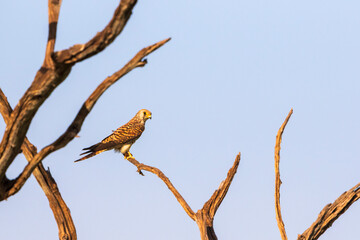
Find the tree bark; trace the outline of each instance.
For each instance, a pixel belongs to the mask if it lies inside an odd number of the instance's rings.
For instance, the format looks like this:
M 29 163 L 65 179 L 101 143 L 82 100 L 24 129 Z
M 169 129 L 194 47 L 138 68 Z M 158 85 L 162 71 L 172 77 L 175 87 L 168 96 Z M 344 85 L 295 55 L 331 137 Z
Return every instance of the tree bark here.
M 360 198 L 360 183 L 359 183 L 341 195 L 332 203 L 325 206 L 318 216 L 316 220 L 308 229 L 304 231 L 304 233 L 298 236 L 297 240 L 315 240 L 319 238 L 327 229 L 331 227 L 334 222 L 343 214 L 348 210 L 348 208 Z
M 350 206 L 360 198 L 360 183 L 359 183 L 349 190 L 345 192 L 340 196 L 331 204 L 326 205 L 320 213 L 318 217 L 314 223 L 306 230 L 300 236 L 299 234 L 297 240 L 315 240 L 319 238 L 341 215 L 347 211 Z M 280 128 L 276 137 L 275 152 L 275 202 L 276 218 L 281 236 L 282 240 L 287 240 L 287 236 L 281 214 L 280 199 L 280 186 L 281 184 L 279 167 L 280 157 L 280 152 L 282 136 L 284 130 L 293 112 L 292 108 L 288 115 Z
M 51 208 L 58 226 L 59 235 L 59 239 L 64 240 L 76 240 L 77 238 L 75 226 L 72 219 L 70 211 L 62 197 L 55 181 L 51 175 L 50 171 L 46 171 L 41 163 L 39 163 L 34 170 L 33 174 L 48 199 Z M 0 88 L 0 111 L 6 123 L 10 120 L 10 115 L 12 111 L 11 107 L 5 95 Z M 37 152 L 36 148 L 25 136 L 24 142 L 22 146 L 22 151 L 29 162 L 33 162 L 32 161 Z M 9 191 L 5 193 L 5 196 L 10 196 L 8 195 L 12 193 L 10 189 Z M 17 192 L 19 189 L 12 187 L 12 191 Z
M 115 11 L 113 17 L 105 28 L 89 41 L 85 44 L 78 44 L 68 49 L 54 53 L 54 49 L 56 37 L 56 30 L 61 4 L 61 0 L 48 0 L 49 18 L 49 26 L 48 39 L 45 56 L 43 64 L 37 73 L 31 85 L 20 100 L 11 115 L 0 145 L 0 184 L 0 199 L 4 199 L 3 193 L 7 191 L 8 181 L 5 174 L 8 168 L 19 152 L 31 122 L 37 111 L 43 103 L 55 89 L 56 87 L 64 81 L 70 72 L 73 65 L 94 55 L 105 49 L 108 45 L 112 43 L 121 32 L 126 24 L 131 15 L 132 10 L 136 3 L 136 0 L 122 0 Z
M 51 58 L 54 48 L 56 33 L 56 23 L 60 7 L 61 1 L 49 1 L 49 20 L 52 24 L 49 25 L 49 38 L 43 66 L 38 72 L 30 88 L 28 89 L 23 98 L 27 99 L 31 103 L 23 104 L 21 99 L 14 111 L 13 111 L 8 122 L 4 137 L 4 144 L 0 146 L 4 148 L 4 152 L 0 152 L 0 201 L 5 199 L 19 191 L 31 174 L 37 165 L 47 156 L 51 153 L 64 147 L 77 136 L 85 119 L 97 101 L 105 91 L 122 77 L 137 67 L 144 67 L 148 62 L 144 58 L 170 40 L 170 38 L 160 41 L 141 50 L 122 68 L 104 80 L 84 103 L 74 120 L 65 132 L 55 141 L 44 148 L 32 158 L 21 174 L 14 180 L 7 179 L 5 174 L 13 159 L 18 154 L 17 145 L 23 140 L 22 136 L 27 130 L 31 121 L 37 110 L 55 88 L 66 78 L 70 71 L 72 66 L 77 62 L 85 59 L 99 52 L 109 45 L 122 30 L 131 14 L 131 11 L 137 1 L 130 0 L 122 0 L 116 10 L 112 19 L 102 32 L 98 33 L 94 38 L 84 45 L 85 47 L 73 47 L 69 49 L 57 52 L 58 59 L 55 61 Z M 14 125 L 17 120 L 13 118 L 13 115 L 30 114 L 26 121 L 19 120 L 14 131 Z M 13 140 L 13 145 L 6 150 L 9 138 Z M 1 159 L 1 153 L 5 153 L 3 161 Z M 28 99 L 36 95 L 35 100 Z M 14 139 L 9 135 L 14 134 Z M 18 131 L 24 131 L 20 135 Z M 40 95 L 41 101 L 37 100 Z M 36 94 L 30 94 L 32 92 L 36 92 Z
M 236 157 L 233 165 L 228 172 L 226 179 L 222 181 L 219 187 L 213 194 L 209 200 L 203 205 L 203 208 L 197 211 L 196 214 L 194 212 L 171 182 L 165 175 L 162 171 L 157 168 L 146 165 L 139 162 L 134 158 L 128 157 L 126 159 L 137 167 L 137 172 L 144 176 L 142 170 L 151 172 L 159 177 L 167 186 L 174 195 L 177 200 L 183 208 L 190 218 L 196 222 L 199 228 L 201 240 L 218 240 L 214 230 L 213 225 L 213 221 L 217 210 L 221 204 L 227 193 L 233 179 L 235 175 L 240 162 L 240 152 Z
M 32 172 L 39 163 L 50 154 L 64 147 L 77 136 L 86 118 L 98 100 L 107 89 L 115 83 L 122 77 L 137 67 L 142 67 L 147 64 L 147 60 L 142 59 L 147 56 L 170 40 L 170 38 L 167 39 L 163 40 L 142 49 L 121 69 L 105 79 L 94 91 L 84 103 L 76 116 L 65 132 L 55 141 L 42 149 L 39 153 L 31 157 L 32 159 L 19 176 L 15 180 L 8 183 L 6 189 L 4 189 L 3 197 L 2 199 L 6 198 L 18 192 L 30 176 Z
M 49 169 L 46 171 L 41 162 L 33 172 L 33 174 L 48 199 L 50 207 L 52 211 L 58 227 L 58 234 L 60 240 L 76 240 L 77 238 L 76 229 L 74 223 L 72 219 L 70 210 L 67 206 L 61 195 L 56 183 L 51 174 Z
M 48 200 L 58 226 L 60 240 L 77 240 L 76 230 L 68 207 L 62 198 L 56 183 L 49 170 L 45 170 L 41 162 L 49 154 L 65 146 L 77 135 L 86 117 L 102 94 L 119 79 L 135 68 L 145 66 L 147 62 L 144 58 L 170 40 L 170 38 L 162 41 L 143 49 L 121 69 L 103 81 L 85 103 L 67 130 L 53 143 L 44 148 L 38 153 L 36 147 L 26 138 L 26 134 L 33 118 L 42 104 L 59 85 L 66 79 L 72 68 L 76 63 L 86 59 L 102 51 L 121 33 L 132 13 L 137 0 L 121 0 L 112 18 L 106 27 L 85 44 L 78 44 L 66 50 L 54 52 L 58 19 L 62 0 L 48 0 L 48 21 L 49 25 L 48 38 L 44 61 L 41 67 L 37 72 L 33 81 L 13 111 L 6 98 L 0 88 L 0 111 L 6 123 L 6 128 L 0 146 L 0 201 L 6 199 L 19 191 L 32 173 L 43 190 Z M 29 163 L 16 179 L 10 180 L 6 177 L 6 171 L 20 151 L 24 154 Z
M 210 218 L 207 213 L 201 210 L 198 210 L 197 214 L 196 212 L 196 222 L 198 226 L 200 233 L 201 240 L 217 240 L 217 237 L 214 230 L 213 225 L 213 219 Z
M 275 204 L 276 218 L 278 226 L 282 240 L 288 240 L 287 235 L 285 230 L 285 226 L 282 218 L 280 202 L 280 189 L 281 183 L 279 167 L 280 159 L 280 151 L 281 147 L 282 135 L 287 124 L 293 112 L 293 109 L 291 109 L 285 120 L 279 129 L 276 138 L 275 149 L 275 153 L 274 157 L 275 161 Z

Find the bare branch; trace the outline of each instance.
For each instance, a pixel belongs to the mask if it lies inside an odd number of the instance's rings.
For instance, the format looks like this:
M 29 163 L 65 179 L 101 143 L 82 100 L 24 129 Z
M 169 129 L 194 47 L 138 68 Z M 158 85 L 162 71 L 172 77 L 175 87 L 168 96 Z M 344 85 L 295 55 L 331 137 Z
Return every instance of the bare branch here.
M 200 231 L 200 235 L 202 240 L 218 240 L 213 227 L 213 222 L 216 212 L 226 195 L 233 179 L 235 175 L 240 162 L 241 153 L 239 153 L 236 157 L 233 165 L 228 172 L 226 179 L 222 181 L 219 187 L 213 194 L 209 200 L 204 204 L 203 208 L 198 210 L 196 214 L 196 222 L 198 226 Z
M 331 227 L 335 220 L 337 220 L 342 214 L 346 212 L 349 207 L 360 198 L 360 183 L 359 183 L 349 190 L 345 192 L 340 196 L 331 204 L 326 205 L 320 213 L 316 221 L 302 234 L 298 236 L 298 240 L 315 240 L 319 238 L 327 229 Z
M 50 207 L 52 210 L 56 221 L 58 226 L 59 239 L 63 240 L 76 240 L 77 236 L 75 226 L 72 219 L 70 210 L 67 206 L 62 197 L 56 183 L 51 174 L 49 170 L 46 171 L 41 162 L 33 173 L 36 179 L 43 190 L 45 194 L 48 199 Z
M 77 44 L 73 46 L 68 49 L 60 51 L 55 53 L 54 57 L 56 61 L 60 63 L 71 64 L 81 61 L 92 56 L 96 54 L 104 49 L 113 42 L 115 38 L 119 35 L 125 26 L 132 13 L 132 9 L 133 9 L 137 1 L 135 0 L 121 0 L 120 4 L 115 11 L 113 17 L 106 27 L 102 31 L 98 33 L 89 41 L 85 44 Z
M 0 112 L 2 115 L 4 119 L 4 120 L 6 124 L 9 120 L 10 115 L 12 111 L 11 107 L 6 97 L 1 88 L 0 89 Z
M 137 0 L 122 0 L 116 10 L 112 19 L 105 29 L 97 35 L 85 45 L 76 45 L 67 50 L 52 54 L 55 40 L 48 42 L 46 56 L 52 55 L 52 58 L 48 57 L 44 60 L 44 64 L 38 71 L 34 80 L 17 105 L 11 115 L 11 119 L 8 123 L 0 145 L 0 183 L 4 182 L 6 171 L 19 152 L 31 122 L 37 111 L 42 104 L 59 84 L 64 81 L 70 72 L 73 65 L 77 62 L 94 55 L 104 49 L 120 34 L 131 14 L 132 10 Z M 49 20 L 54 22 L 50 22 L 50 28 L 49 39 L 56 37 L 56 24 L 61 2 L 60 0 L 49 0 Z M 0 188 L 4 188 L 2 183 Z
M 19 152 L 30 124 L 34 116 L 39 108 L 55 88 L 57 86 L 66 78 L 70 71 L 71 67 L 60 67 L 56 69 L 49 69 L 42 67 L 37 73 L 32 84 L 23 96 L 11 114 L 9 123 L 8 123 L 0 145 L 0 180 L 4 177 L 7 169 L 13 161 Z
M 282 240 L 287 240 L 287 237 L 283 220 L 282 219 L 280 203 L 280 187 L 281 183 L 280 176 L 279 168 L 280 156 L 280 152 L 282 136 L 284 130 L 293 112 L 293 109 L 291 109 L 288 115 L 282 125 L 278 131 L 276 138 L 275 151 L 275 202 L 276 218 L 278 226 L 281 236 Z
M 232 167 L 228 172 L 226 179 L 222 181 L 219 187 L 213 194 L 209 200 L 204 204 L 202 211 L 204 211 L 208 213 L 210 218 L 213 219 L 217 210 L 225 197 L 227 193 L 233 179 L 237 171 L 239 164 L 241 156 L 240 152 L 236 157 L 236 158 Z
M 49 171 L 46 171 L 40 162 L 33 172 L 36 179 L 43 190 L 49 201 L 50 206 L 54 214 L 55 219 L 58 225 L 59 233 L 59 239 L 75 240 L 77 239 L 75 227 L 71 217 L 70 211 L 62 198 L 56 183 L 52 177 Z M 0 111 L 6 123 L 10 120 L 10 115 L 12 111 L 11 107 L 1 89 L 0 90 Z M 36 147 L 29 142 L 26 137 L 22 146 L 22 150 L 26 158 L 30 162 L 36 154 Z M 16 183 L 9 190 L 6 195 L 6 198 L 16 193 L 23 185 L 19 186 L 17 181 L 13 181 Z
M 51 144 L 43 148 L 32 160 L 25 168 L 21 174 L 16 180 L 15 187 L 17 191 L 22 187 L 25 182 L 30 176 L 35 167 L 47 156 L 51 153 L 59 149 L 64 147 L 77 136 L 85 119 L 90 112 L 97 101 L 101 96 L 110 86 L 116 82 L 122 77 L 132 70 L 138 67 L 143 67 L 148 62 L 142 59 L 163 45 L 171 39 L 169 38 L 149 46 L 141 50 L 121 69 L 105 79 L 95 90 L 85 102 L 79 111 L 77 115 L 66 131 L 55 141 Z
M 43 65 L 47 67 L 48 68 L 53 68 L 54 66 L 54 62 L 52 58 L 52 55 L 54 51 L 56 38 L 57 26 L 59 15 L 60 9 L 62 2 L 62 0 L 48 0 L 48 25 L 49 23 L 48 39 L 45 56 L 44 63 Z
M 166 185 L 169 189 L 174 195 L 177 200 L 191 219 L 195 221 L 196 221 L 195 216 L 195 214 L 191 208 L 184 199 L 174 186 L 173 186 L 171 182 L 162 172 L 162 171 L 157 168 L 153 167 L 140 163 L 134 158 L 128 158 L 127 160 L 136 166 L 138 170 L 139 174 L 143 175 L 142 170 L 144 170 L 152 173 L 158 176 Z
M 19 102 L 13 113 L 3 136 L 0 147 L 0 179 L 5 177 L 5 172 L 18 153 L 22 144 L 31 121 L 37 110 L 44 101 L 50 94 L 54 88 L 64 80 L 70 72 L 70 68 L 59 68 L 55 75 L 50 69 L 54 70 L 55 66 L 51 56 L 52 56 L 55 44 L 57 24 L 61 5 L 61 0 L 48 0 L 48 21 L 49 26 L 48 39 L 44 61 L 43 65 L 37 73 L 31 87 L 26 92 Z
M 184 209 L 191 219 L 195 220 L 200 230 L 200 235 L 202 240 L 217 240 L 215 232 L 213 228 L 213 220 L 216 212 L 220 205 L 222 201 L 225 197 L 233 178 L 236 173 L 240 160 L 240 152 L 236 157 L 235 161 L 232 167 L 228 172 L 227 177 L 220 185 L 209 200 L 205 203 L 202 209 L 198 210 L 195 214 L 190 207 L 183 198 L 170 181 L 159 169 L 140 163 L 134 158 L 127 158 L 127 160 L 136 166 L 138 170 L 139 174 L 143 175 L 142 170 L 151 172 L 156 175 L 164 182 L 174 195 L 179 203 Z

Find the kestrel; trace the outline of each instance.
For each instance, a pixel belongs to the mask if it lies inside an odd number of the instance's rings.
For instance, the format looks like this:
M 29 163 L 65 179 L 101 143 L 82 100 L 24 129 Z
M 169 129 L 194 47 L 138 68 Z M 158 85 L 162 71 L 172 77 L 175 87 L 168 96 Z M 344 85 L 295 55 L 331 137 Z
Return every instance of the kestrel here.
M 150 111 L 145 109 L 142 109 L 127 123 L 116 130 L 110 135 L 102 140 L 102 141 L 89 147 L 82 149 L 86 152 L 81 153 L 80 155 L 88 154 L 87 155 L 75 161 L 76 162 L 84 160 L 94 156 L 102 152 L 107 151 L 113 149 L 122 153 L 125 158 L 130 158 L 133 156 L 129 151 L 131 147 L 135 142 L 141 135 L 145 129 L 145 122 L 149 119 L 151 119 L 152 115 Z

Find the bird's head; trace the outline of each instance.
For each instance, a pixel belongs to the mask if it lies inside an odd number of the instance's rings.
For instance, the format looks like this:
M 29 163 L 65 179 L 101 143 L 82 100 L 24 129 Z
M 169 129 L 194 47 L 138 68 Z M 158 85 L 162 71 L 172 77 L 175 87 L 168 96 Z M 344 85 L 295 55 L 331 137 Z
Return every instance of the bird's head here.
M 148 121 L 147 120 L 152 118 L 152 114 L 149 110 L 145 109 L 140 110 L 137 114 L 137 117 L 143 121 L 144 122 Z

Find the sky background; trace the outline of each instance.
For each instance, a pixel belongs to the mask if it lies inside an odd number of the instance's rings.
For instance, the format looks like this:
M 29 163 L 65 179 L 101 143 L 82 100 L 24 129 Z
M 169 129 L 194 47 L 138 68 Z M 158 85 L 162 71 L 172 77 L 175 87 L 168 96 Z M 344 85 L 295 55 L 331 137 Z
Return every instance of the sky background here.
M 48 156 L 43 162 L 45 168 L 49 167 L 64 199 L 71 211 L 79 239 L 124 239 L 129 240 L 148 239 L 167 240 L 200 239 L 198 227 L 188 216 L 162 181 L 150 173 L 143 177 L 138 175 L 134 166 L 112 151 L 103 153 L 84 162 L 74 163 L 82 149 L 99 141 L 132 118 L 139 109 L 146 108 L 153 112 L 153 117 L 147 124 L 145 132 L 132 148 L 132 153 L 140 162 L 160 168 L 170 179 L 194 211 L 200 209 L 225 177 L 238 152 L 242 153 L 240 166 L 227 195 L 215 216 L 214 226 L 218 239 L 280 239 L 275 217 L 274 202 L 274 147 L 276 133 L 291 108 L 295 110 L 283 136 L 280 167 L 282 180 L 281 195 L 282 213 L 289 239 L 294 239 L 311 225 L 323 207 L 360 181 L 360 126 L 359 104 L 360 100 L 360 24 L 360 1 L 307 0 L 301 1 L 260 0 L 250 1 L 176 1 L 156 0 L 138 2 L 128 23 L 120 36 L 103 52 L 74 66 L 69 76 L 52 94 L 39 110 L 32 122 L 27 137 L 40 149 L 54 141 L 69 125 L 85 100 L 101 81 L 119 69 L 142 48 L 169 37 L 171 41 L 150 55 L 146 67 L 135 69 L 110 88 L 99 100 L 83 125 L 80 135 L 64 148 Z M 47 38 L 47 1 L 4 1 L 0 4 L 1 46 L 0 86 L 13 107 L 31 83 L 43 60 Z M 46 240 L 59 238 L 57 227 L 47 199 L 32 176 L 19 193 L 0 204 L 0 220 L 1 240 Z M 78 43 L 85 43 L 107 24 L 118 4 L 116 0 L 98 1 L 63 1 L 59 22 L 56 50 L 61 50 Z M 360 202 L 353 205 L 320 239 L 357 239 L 360 219 Z M 14 179 L 26 164 L 25 157 L 19 155 L 9 169 L 8 176 Z M 4 122 L 0 121 L 1 133 L 5 128 Z

